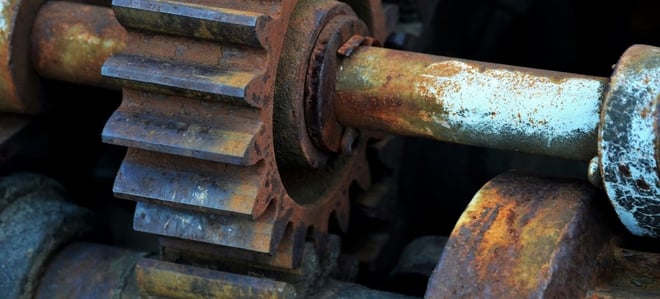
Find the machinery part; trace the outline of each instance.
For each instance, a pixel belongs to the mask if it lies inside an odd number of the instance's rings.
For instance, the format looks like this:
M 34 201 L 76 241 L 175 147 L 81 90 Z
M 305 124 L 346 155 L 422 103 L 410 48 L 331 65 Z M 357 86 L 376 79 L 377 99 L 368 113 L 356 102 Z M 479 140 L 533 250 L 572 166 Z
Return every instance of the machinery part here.
M 336 89 L 335 110 L 337 119 L 344 125 L 416 136 L 422 136 L 445 141 L 590 161 L 599 149 L 598 168 L 608 194 L 621 220 L 634 235 L 660 237 L 660 195 L 658 171 L 657 139 L 655 125 L 658 115 L 655 90 L 660 82 L 655 77 L 660 51 L 656 48 L 638 45 L 631 47 L 621 59 L 621 66 L 616 68 L 608 88 L 607 79 L 452 59 L 442 57 L 369 47 L 362 47 L 341 63 Z M 595 164 L 590 167 L 590 180 L 597 184 Z M 621 135 L 622 128 L 628 133 Z
M 315 128 L 304 127 L 305 136 L 314 135 L 313 146 L 329 156 L 328 161 L 297 174 L 282 163 L 276 164 L 283 151 L 273 144 L 274 133 L 270 126 L 283 119 L 278 113 L 270 114 L 275 68 L 280 66 L 278 44 L 293 5 L 287 2 L 289 10 L 284 10 L 278 3 L 264 10 L 263 2 L 233 3 L 222 2 L 223 8 L 207 10 L 210 4 L 182 4 L 177 1 L 151 1 L 139 3 L 116 0 L 116 8 L 124 23 L 132 25 L 131 48 L 105 62 L 104 73 L 126 89 L 124 106 L 115 113 L 114 123 L 109 123 L 106 140 L 131 147 L 119 193 L 140 201 L 136 218 L 138 225 L 173 237 L 169 240 L 182 241 L 188 246 L 195 240 L 210 241 L 237 248 L 215 247 L 211 259 L 237 249 L 247 262 L 260 261 L 256 267 L 269 266 L 295 267 L 296 251 L 315 224 L 326 225 L 332 211 L 345 211 L 339 208 L 324 206 L 317 209 L 309 206 L 332 197 L 308 196 L 314 188 L 326 188 L 327 170 L 343 178 L 330 193 L 347 192 L 354 180 L 353 165 L 365 166 L 345 154 L 353 151 L 353 139 L 358 141 L 356 150 L 362 150 L 366 140 L 354 136 L 364 136 L 347 123 L 337 122 L 344 129 L 323 123 Z M 236 201 L 221 207 L 209 202 L 208 185 L 224 197 L 225 187 L 215 185 L 219 181 L 228 182 L 239 197 L 245 194 L 243 186 L 254 187 L 256 200 L 245 206 Z M 228 151 L 238 143 L 239 149 L 230 153 L 212 150 L 219 143 L 204 144 L 206 137 L 222 135 L 221 142 L 232 139 L 235 132 L 244 133 L 243 147 L 237 142 L 221 145 Z M 334 67 L 334 63 L 325 60 L 339 42 L 329 48 L 321 43 L 313 45 L 323 66 Z M 350 25 L 354 32 L 342 33 L 338 24 L 325 36 L 326 25 L 333 24 L 333 18 L 322 27 L 312 27 L 322 37 L 360 32 Z M 271 183 L 268 178 L 282 179 L 274 188 L 280 188 L 276 197 L 270 197 Z M 172 36 L 162 24 L 184 20 L 184 26 L 174 27 Z M 355 50 L 354 38 L 346 45 L 356 53 L 338 51 L 341 55 L 354 57 L 361 49 Z M 166 198 L 179 188 L 188 193 L 172 202 Z M 320 102 L 313 96 L 312 106 L 335 108 L 336 103 Z M 213 57 L 187 54 L 209 50 L 223 53 Z M 169 57 L 169 48 L 150 45 L 171 45 L 184 47 Z M 135 173 L 148 174 L 132 185 L 128 176 Z M 307 67 L 305 79 L 333 73 L 321 74 Z M 264 238 L 271 238 L 260 244 L 269 250 L 252 250 L 253 242 L 262 242 Z M 320 117 L 336 117 L 334 112 L 322 107 Z M 260 11 L 261 15 L 238 13 L 243 8 Z M 322 231 L 314 237 L 322 250 L 324 236 Z M 339 152 L 335 143 L 338 131 L 342 131 Z M 219 19 L 197 18 L 209 12 Z M 212 225 L 210 229 L 199 224 L 200 219 Z M 166 241 L 162 243 L 165 251 L 172 249 Z M 194 182 L 184 187 L 178 184 L 189 180 Z M 239 240 L 248 234 L 249 244 Z M 173 13 L 182 6 L 185 14 Z M 277 39 L 274 46 L 268 39 L 273 36 Z M 257 36 L 253 40 L 234 37 Z M 201 280 L 190 279 L 190 287 Z M 174 105 L 167 107 L 159 101 L 166 101 Z M 321 132 L 329 125 L 331 134 Z M 130 68 L 122 68 L 124 62 L 129 62 Z M 211 26 L 215 22 L 225 22 L 220 26 Z M 218 172 L 230 174 L 226 176 L 215 176 Z M 253 59 L 263 64 L 255 67 Z M 266 199 L 256 204 L 263 194 Z M 238 228 L 238 236 L 230 234 Z M 219 33 L 218 28 L 231 30 Z M 346 23 L 360 24 L 352 19 Z M 310 204 L 309 197 L 317 200 Z M 266 153 L 260 152 L 264 144 Z M 278 234 L 284 235 L 281 243 Z M 267 98 L 263 107 L 262 97 Z
M 148 259 L 142 259 L 136 268 L 138 280 L 144 294 L 167 298 L 189 298 L 198 296 L 216 298 L 296 298 L 295 289 L 289 284 L 272 280 L 217 271 Z
M 660 49 L 642 45 L 629 48 L 622 56 L 616 66 L 603 107 L 598 145 L 599 155 L 599 166 L 604 187 L 619 217 L 628 230 L 636 235 L 660 237 L 660 132 L 658 132 L 660 123 L 660 112 L 658 108 L 660 104 Z
M 34 282 L 34 298 L 134 298 L 144 295 L 172 298 L 190 298 L 190 296 L 210 296 L 216 298 L 295 298 L 300 289 L 290 283 L 247 275 L 224 272 L 162 261 L 149 258 L 147 253 L 104 245 L 84 242 L 75 242 L 61 249 L 51 257 L 43 268 L 43 273 Z M 311 297 L 313 298 L 410 298 L 402 295 L 369 289 L 359 285 L 330 279 L 319 287 L 320 292 Z M 306 259 L 312 262 L 316 260 L 315 254 L 307 254 Z M 313 250 L 313 246 L 310 242 L 308 248 Z M 309 272 L 313 268 L 306 268 Z
M 325 100 L 331 99 L 334 91 L 323 79 L 334 74 L 327 68 L 335 68 L 322 60 L 337 56 L 329 54 L 337 50 L 352 31 L 351 27 L 361 33 L 366 33 L 366 26 L 355 20 L 349 6 L 336 1 L 300 1 L 290 19 L 277 76 L 274 109 L 276 120 L 273 124 L 274 140 L 279 166 L 291 168 L 301 166 L 307 168 L 324 168 L 334 152 L 338 152 L 344 131 L 342 126 L 338 124 L 332 115 L 317 113 L 315 97 Z M 325 127 L 315 124 L 312 120 L 332 125 Z M 332 101 L 326 101 L 323 105 L 329 108 Z M 342 32 L 340 27 L 349 27 Z M 323 120 L 321 116 L 329 116 Z M 316 74 L 321 72 L 325 75 Z
M 238 165 L 239 169 L 227 169 L 223 178 L 244 176 L 245 166 L 259 168 L 260 175 L 237 181 L 253 183 L 252 203 L 243 202 L 240 211 L 225 206 L 213 209 L 259 218 L 273 198 L 292 198 L 299 203 L 309 195 L 287 189 L 301 181 L 281 170 L 301 165 L 324 169 L 327 160 L 338 153 L 348 154 L 361 144 L 357 128 L 433 138 L 445 141 L 549 155 L 587 161 L 595 157 L 598 148 L 613 149 L 601 143 L 613 140 L 607 133 L 613 118 L 634 120 L 633 114 L 656 113 L 655 108 L 626 106 L 626 116 L 615 116 L 621 107 L 602 106 L 603 118 L 599 121 L 603 99 L 619 98 L 611 87 L 605 95 L 608 79 L 460 60 L 363 46 L 357 49 L 354 35 L 365 35 L 366 27 L 347 7 L 341 12 L 327 4 L 318 17 L 312 17 L 315 9 L 302 1 L 300 12 L 286 29 L 293 3 L 278 4 L 258 13 L 241 14 L 239 9 L 229 4 L 217 16 L 242 16 L 252 21 L 218 21 L 218 26 L 228 26 L 228 31 L 195 31 L 214 22 L 197 16 L 212 7 L 200 7 L 171 1 L 158 4 L 160 12 L 140 9 L 152 3 L 132 4 L 116 1 L 117 16 L 125 25 L 140 30 L 129 38 L 132 48 L 107 60 L 102 71 L 105 76 L 126 87 L 124 103 L 108 122 L 104 135 L 105 142 L 131 147 L 126 164 L 160 164 L 180 156 L 220 162 L 212 165 Z M 625 180 L 615 176 L 621 170 L 609 161 L 620 155 L 605 149 L 612 157 L 600 160 L 605 186 L 622 220 L 633 234 L 657 237 L 660 226 L 656 185 L 658 167 L 650 166 L 644 179 L 635 173 Z M 102 21 L 94 28 L 109 28 L 91 34 L 88 40 L 111 46 L 82 60 L 94 62 L 123 47 L 123 32 L 111 21 Z M 165 194 L 155 195 L 153 190 L 130 190 L 129 184 L 118 179 L 117 193 L 134 199 L 161 200 L 199 210 L 201 206 L 185 195 L 169 200 Z M 35 46 L 38 65 L 44 74 L 69 79 L 84 65 L 78 62 L 57 68 L 47 63 L 49 46 Z M 58 16 L 57 6 L 46 5 L 37 22 L 34 45 L 51 44 L 76 32 L 54 31 L 57 38 L 43 42 L 48 37 L 49 11 Z M 611 81 L 623 88 L 650 84 L 638 71 L 621 66 L 613 75 Z M 287 212 L 300 221 L 311 214 L 293 206 L 281 206 L 272 219 L 280 219 L 276 235 L 282 235 Z M 166 33 L 162 23 L 171 19 L 191 25 L 174 33 L 184 39 L 158 37 L 144 32 Z M 643 135 L 647 156 L 636 162 L 645 165 L 657 165 L 654 133 Z M 177 230 L 163 234 L 210 242 L 211 236 L 188 236 Z M 92 72 L 74 80 L 100 82 Z M 168 178 L 196 172 L 188 169 L 170 172 Z M 272 252 L 276 237 L 267 245 L 253 251 Z M 271 98 L 276 90 L 277 104 L 260 103 L 265 97 Z M 145 154 L 145 150 L 166 154 L 158 159 Z M 186 17 L 171 13 L 180 6 L 187 11 Z M 338 64 L 335 52 L 351 55 Z M 274 187 L 258 188 L 267 176 Z M 184 192 L 191 196 L 195 187 L 211 190 L 203 186 L 188 186 Z M 78 42 L 65 42 L 59 49 L 73 43 L 75 49 L 85 48 Z M 99 18 L 110 18 L 112 14 L 96 9 Z M 646 117 L 646 130 L 652 132 L 652 117 Z M 595 167 L 591 167 L 590 179 L 597 184 Z M 206 106 L 216 100 L 220 101 L 212 112 Z M 286 30 L 288 43 L 282 53 L 283 35 Z M 346 41 L 349 51 L 342 51 L 340 44 Z M 258 10 L 245 3 L 244 11 Z M 216 59 L 205 53 L 223 53 Z M 599 123 L 604 133 L 598 142 Z M 169 108 L 153 101 L 172 103 Z M 153 226 L 142 230 L 159 233 Z M 152 203 L 141 203 L 140 207 L 154 207 Z M 73 25 L 81 22 L 67 15 Z M 179 50 L 169 53 L 170 44 Z M 299 44 L 314 46 L 294 49 Z M 627 148 L 635 145 L 627 144 L 615 148 Z M 337 175 L 348 170 L 333 170 Z M 145 106 L 162 108 L 144 110 Z M 278 62 L 281 53 L 285 63 Z M 630 101 L 617 101 L 627 106 Z M 169 118 L 176 113 L 179 120 Z M 349 185 L 348 177 L 341 185 Z M 407 70 L 399 69 L 406 62 Z M 304 104 L 298 102 L 302 93 Z M 337 83 L 333 90 L 335 72 Z
M 312 242 L 305 242 L 302 251 L 300 265 L 294 269 L 283 269 L 265 260 L 254 259 L 246 261 L 245 257 L 237 256 L 229 250 L 224 250 L 213 245 L 202 243 L 193 243 L 189 241 L 167 238 L 161 241 L 162 251 L 161 258 L 167 261 L 175 261 L 179 263 L 200 266 L 213 269 L 219 269 L 236 274 L 260 277 L 266 277 L 287 283 L 294 287 L 298 296 L 305 297 L 311 296 L 322 289 L 328 279 L 339 275 L 339 260 L 341 245 L 339 237 L 335 235 L 328 235 L 327 244 L 324 248 L 320 248 Z M 229 255 L 217 257 L 218 250 Z M 348 277 L 353 276 L 349 273 L 341 273 Z M 208 257 L 216 257 L 212 259 Z M 285 243 L 284 245 L 291 246 Z
M 139 291 L 134 267 L 141 258 L 147 255 L 147 253 L 93 243 L 79 242 L 69 245 L 58 252 L 50 259 L 38 283 L 34 298 L 112 298 L 126 299 L 139 297 Z
M 34 69 L 40 76 L 74 83 L 107 87 L 113 87 L 109 81 L 101 76 L 101 66 L 109 56 L 124 49 L 126 40 L 126 31 L 116 20 L 112 10 L 104 7 L 61 1 L 48 1 L 41 6 L 32 27 L 31 42 L 31 59 Z
M 516 174 L 504 174 L 490 181 L 477 193 L 458 222 L 429 283 L 427 298 L 438 298 L 449 295 L 459 298 L 480 297 L 538 298 L 553 297 L 577 298 L 585 294 L 589 275 L 596 270 L 598 252 L 604 247 L 606 239 L 600 239 L 607 231 L 595 212 L 595 191 L 584 184 L 540 179 Z
M 107 59 L 102 68 L 103 76 L 113 79 L 123 86 L 123 102 L 106 123 L 103 133 L 104 142 L 129 147 L 128 152 L 118 172 L 113 191 L 119 197 L 138 201 L 133 222 L 136 230 L 163 236 L 219 245 L 217 256 L 224 256 L 221 251 L 237 249 L 252 253 L 235 255 L 285 268 L 299 266 L 304 240 L 311 237 L 323 249 L 329 220 L 335 216 L 341 228 L 346 229 L 348 220 L 348 190 L 355 181 L 365 189 L 369 183 L 368 169 L 364 155 L 365 141 L 361 141 L 353 156 L 339 157 L 322 169 L 301 172 L 288 170 L 276 161 L 282 151 L 274 147 L 272 124 L 287 121 L 285 116 L 273 115 L 273 98 L 275 77 L 284 39 L 284 33 L 296 2 L 290 1 L 264 3 L 227 1 L 204 5 L 174 1 L 133 1 L 115 0 L 113 4 L 115 15 L 128 32 L 127 49 Z M 304 28 L 325 28 L 335 18 L 328 18 L 327 23 L 295 24 Z M 360 22 L 347 8 L 338 17 Z M 172 28 L 171 23 L 183 24 Z
M 508 173 L 492 179 L 476 194 L 452 232 L 441 258 L 429 282 L 426 298 L 443 298 L 449 296 L 455 298 L 491 297 L 504 298 L 544 298 L 549 297 L 572 298 L 601 298 L 593 294 L 612 288 L 612 276 L 625 277 L 633 272 L 644 273 L 644 277 L 659 277 L 658 268 L 653 264 L 658 254 L 640 252 L 625 262 L 621 262 L 621 252 L 627 252 L 622 246 L 618 226 L 611 226 L 609 219 L 615 217 L 598 199 L 599 193 L 584 182 L 540 178 L 527 176 L 516 173 Z M 625 288 L 633 298 L 644 295 L 654 297 L 660 294 L 660 285 L 654 282 Z M 624 274 L 618 273 L 624 266 L 630 269 Z
M 341 246 L 339 237 L 331 235 L 329 241 L 331 254 L 320 255 L 312 242 L 306 242 L 300 267 L 283 271 L 259 262 L 251 265 L 245 265 L 246 262 L 229 257 L 209 263 L 205 255 L 213 255 L 216 248 L 212 245 L 201 243 L 191 245 L 190 241 L 171 239 L 160 243 L 164 245 L 163 258 L 167 260 L 176 260 L 177 263 L 148 259 L 140 261 L 137 268 L 139 284 L 142 294 L 175 298 L 186 298 L 190 296 L 242 297 L 253 298 L 385 298 L 408 298 L 398 294 L 374 290 L 348 282 L 336 280 L 337 278 L 351 276 L 351 273 L 341 273 L 339 251 Z M 177 246 L 195 246 L 195 248 L 177 248 Z M 222 271 L 209 270 L 221 267 Z M 354 267 L 347 267 L 353 271 Z
M 39 0 L 11 0 L 0 3 L 0 11 L 2 11 L 2 22 L 0 28 L 0 76 L 0 93 L 2 97 L 0 104 L 0 110 L 8 112 L 35 113 L 43 109 L 42 105 L 38 77 L 31 67 L 29 52 L 30 44 L 30 30 L 36 13 L 43 1 Z
M 3 82 L 0 86 L 0 111 L 4 112 L 32 114 L 42 112 L 47 105 L 43 101 L 39 75 L 65 81 L 108 87 L 113 87 L 110 82 L 101 77 L 100 67 L 112 53 L 119 51 L 125 46 L 126 32 L 117 22 L 112 11 L 108 9 L 84 4 L 59 1 L 50 1 L 42 5 L 43 0 L 12 0 L 1 2 L 0 9 L 3 13 L 0 29 L 0 77 Z
M 336 89 L 335 110 L 338 121 L 348 126 L 378 130 L 411 136 L 420 136 L 444 141 L 574 159 L 588 160 L 596 155 L 596 136 L 602 93 L 607 85 L 607 79 L 547 71 L 454 59 L 417 53 L 370 47 L 362 47 L 341 62 Z
M 38 175 L 25 173 L 1 178 L 0 183 L 0 190 L 3 196 L 0 200 L 0 252 L 3 252 L 3 258 L 0 262 L 0 291 L 6 298 L 32 298 L 45 262 L 49 257 L 53 253 L 66 243 L 90 231 L 94 222 L 92 212 L 65 200 L 62 187 L 56 182 L 48 178 Z

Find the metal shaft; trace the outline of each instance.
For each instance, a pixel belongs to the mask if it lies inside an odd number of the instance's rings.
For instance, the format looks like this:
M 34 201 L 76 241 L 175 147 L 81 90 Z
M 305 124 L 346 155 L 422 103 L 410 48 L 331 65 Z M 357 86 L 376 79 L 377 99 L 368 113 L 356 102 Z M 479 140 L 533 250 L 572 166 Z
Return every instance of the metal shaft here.
M 547 155 L 571 159 L 588 160 L 596 155 L 597 143 L 596 136 L 603 93 L 609 79 L 472 61 L 371 47 L 360 47 L 352 55 L 341 62 L 337 76 L 336 93 L 334 108 L 338 121 L 349 127 L 380 130 L 397 134 L 427 137 L 449 142 Z M 126 31 L 117 21 L 111 9 L 82 4 L 56 1 L 44 4 L 37 15 L 31 34 L 31 59 L 36 72 L 43 77 L 77 83 L 113 88 L 112 83 L 101 76 L 101 66 L 108 57 L 124 48 L 126 44 Z
M 479 62 L 371 47 L 362 47 L 341 62 L 337 76 L 336 95 L 334 107 L 337 120 L 346 126 L 378 130 L 405 135 L 427 137 L 443 141 L 508 150 L 512 150 L 587 161 L 596 155 L 597 143 L 597 130 L 603 93 L 608 83 L 608 78 L 593 77 L 557 72 Z
M 39 75 L 48 78 L 82 84 L 106 87 L 113 87 L 110 81 L 101 77 L 101 67 L 109 56 L 120 51 L 125 47 L 127 36 L 126 30 L 119 24 L 110 8 L 60 1 L 52 1 L 44 4 L 40 9 L 32 28 L 31 43 L 31 55 L 33 66 Z

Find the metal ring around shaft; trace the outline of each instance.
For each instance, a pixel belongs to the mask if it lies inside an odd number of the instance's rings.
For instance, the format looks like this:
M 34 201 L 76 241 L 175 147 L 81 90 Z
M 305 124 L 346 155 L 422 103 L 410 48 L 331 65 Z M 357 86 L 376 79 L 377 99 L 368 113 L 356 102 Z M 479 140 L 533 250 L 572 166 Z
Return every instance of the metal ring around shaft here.
M 658 169 L 657 141 L 659 140 L 658 123 L 660 100 L 660 48 L 641 45 L 636 45 L 629 48 L 622 56 L 611 79 L 610 88 L 606 96 L 602 111 L 598 145 L 601 172 L 604 188 L 621 221 L 632 234 L 640 236 L 660 237 L 660 180 Z

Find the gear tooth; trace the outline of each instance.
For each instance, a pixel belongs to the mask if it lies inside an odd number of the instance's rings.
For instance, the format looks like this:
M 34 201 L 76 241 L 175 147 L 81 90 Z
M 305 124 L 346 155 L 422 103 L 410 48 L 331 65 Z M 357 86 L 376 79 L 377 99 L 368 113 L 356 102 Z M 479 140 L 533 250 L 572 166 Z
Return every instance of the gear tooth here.
M 276 233 L 280 224 L 274 216 L 274 212 L 264 214 L 260 218 L 253 220 L 250 216 L 212 214 L 179 209 L 161 205 L 144 202 L 137 202 L 134 217 L 134 230 L 160 235 L 243 249 L 263 253 L 272 253 L 280 241 L 275 239 Z
M 348 206 L 346 208 L 335 210 L 331 215 L 331 217 L 335 217 L 336 220 L 340 230 L 344 233 L 348 231 L 350 215 Z
M 291 259 L 289 266 L 292 268 L 297 268 L 301 265 L 305 244 L 307 237 L 308 229 L 303 226 L 298 226 L 292 225 L 293 232 L 291 238 L 285 238 L 282 243 L 285 246 L 281 246 L 287 254 Z
M 119 82 L 122 86 L 149 91 L 154 91 L 167 94 L 184 96 L 199 99 L 226 101 L 230 103 L 247 105 L 259 108 L 261 103 L 255 102 L 251 90 L 262 81 L 259 72 L 229 71 L 219 68 L 147 58 L 138 56 L 120 54 L 109 58 L 102 67 L 102 75 Z
M 200 113 L 196 110 L 204 110 L 205 106 L 195 109 L 194 105 L 201 106 L 200 101 L 170 97 L 159 98 L 155 99 L 143 96 L 135 96 L 133 92 L 126 90 L 122 104 L 112 115 L 107 122 L 102 134 L 104 142 L 118 145 L 171 154 L 239 165 L 253 165 L 262 158 L 264 146 L 257 142 L 258 135 L 263 133 L 264 125 L 259 119 L 242 117 L 229 109 L 218 109 L 212 113 Z M 171 117 L 176 113 L 177 117 Z
M 368 164 L 359 163 L 355 163 L 355 166 L 353 171 L 354 175 L 355 181 L 362 190 L 367 190 L 370 188 L 371 184 L 371 177 L 370 170 Z M 365 158 L 366 160 L 366 155 Z
M 267 46 L 265 39 L 267 36 L 273 20 L 268 14 L 270 5 L 251 6 L 250 8 L 257 11 L 246 11 L 242 9 L 231 9 L 231 5 L 224 5 L 219 1 L 202 5 L 168 0 L 144 0 L 140 1 L 128 0 L 113 0 L 113 6 L 117 17 L 120 23 L 126 27 L 148 31 L 216 41 L 263 48 Z
M 257 202 L 268 198 L 270 189 L 263 188 L 267 178 L 263 171 L 258 170 L 264 166 L 260 164 L 250 167 L 241 167 L 218 163 L 211 163 L 195 159 L 186 159 L 179 157 L 133 149 L 129 149 L 125 158 L 118 172 L 113 189 L 117 197 L 163 204 L 196 211 L 205 211 L 218 214 L 234 214 L 246 216 L 252 216 Z

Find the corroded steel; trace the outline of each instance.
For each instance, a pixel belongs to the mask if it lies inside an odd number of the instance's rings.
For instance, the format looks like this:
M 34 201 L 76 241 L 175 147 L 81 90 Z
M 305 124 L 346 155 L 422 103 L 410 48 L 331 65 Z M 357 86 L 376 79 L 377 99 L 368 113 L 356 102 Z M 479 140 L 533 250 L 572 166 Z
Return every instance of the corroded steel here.
M 591 284 L 593 275 L 602 269 L 598 255 L 607 249 L 609 227 L 602 212 L 608 210 L 600 208 L 596 190 L 585 182 L 536 178 L 513 173 L 508 173 L 497 177 L 486 184 L 475 196 L 462 215 L 452 233 L 428 286 L 426 298 L 578 298 L 585 295 Z
M 596 153 L 596 133 L 599 120 L 602 93 L 607 84 L 608 79 L 455 59 L 372 47 L 362 47 L 341 62 L 337 78 L 335 109 L 338 120 L 344 125 L 379 130 L 406 135 L 422 136 L 452 142 L 583 160 L 590 160 Z
M 183 265 L 144 258 L 139 261 L 136 267 L 137 277 L 142 294 L 158 297 L 175 298 L 197 298 L 201 297 L 208 298 L 296 298 L 296 291 L 290 284 L 263 278 L 253 277 Z
M 318 76 L 311 83 L 307 77 L 310 66 L 319 72 L 323 65 L 314 58 L 318 57 L 322 60 L 324 56 L 320 53 L 328 38 L 326 32 L 325 41 L 319 40 L 319 36 L 328 23 L 344 16 L 352 16 L 350 9 L 346 4 L 333 1 L 301 1 L 298 5 L 290 19 L 285 38 L 287 42 L 283 46 L 281 61 L 278 70 L 274 103 L 274 111 L 276 118 L 274 125 L 275 146 L 278 156 L 277 158 L 281 165 L 321 168 L 326 165 L 331 153 L 328 149 L 317 148 L 315 139 L 309 133 L 312 129 L 317 131 L 321 128 L 307 128 L 310 121 L 306 116 L 313 105 L 308 101 L 313 101 L 312 94 L 320 95 L 325 99 L 331 98 L 333 90 L 326 85 L 324 87 L 325 94 L 317 92 L 319 83 Z M 337 140 L 341 138 L 342 129 L 341 125 L 338 130 L 335 126 L 334 132 L 339 131 Z M 334 121 L 334 115 L 322 114 Z
M 335 118 L 334 107 L 336 73 L 338 69 L 338 57 L 337 52 L 342 45 L 354 35 L 365 35 L 369 32 L 363 22 L 352 15 L 336 17 L 329 21 L 319 35 L 308 66 L 306 80 L 305 107 L 305 119 L 310 137 L 318 147 L 327 151 L 336 153 L 341 151 L 343 147 L 342 136 L 346 134 L 352 134 L 350 129 L 346 130 Z
M 315 246 L 313 242 L 306 241 L 302 249 L 302 261 L 299 267 L 291 270 L 290 262 L 279 260 L 291 258 L 286 255 L 269 255 L 265 254 L 257 255 L 251 252 L 239 251 L 234 249 L 226 250 L 213 245 L 168 238 L 161 240 L 161 244 L 164 248 L 160 259 L 167 261 L 195 265 L 204 265 L 208 268 L 217 269 L 237 274 L 261 277 L 265 277 L 290 284 L 294 287 L 299 297 L 306 298 L 320 290 L 324 285 L 330 275 L 337 275 L 338 270 L 338 260 L 341 249 L 340 237 L 336 235 L 327 235 L 327 246 L 321 247 Z M 294 245 L 285 238 L 282 245 L 289 246 Z M 241 255 L 250 255 L 249 263 L 245 263 L 246 257 Z
M 29 51 L 30 45 L 30 32 L 34 19 L 43 0 L 6 0 L 0 2 L 0 111 L 7 112 L 34 113 L 41 111 L 43 107 L 40 101 L 41 91 L 38 77 L 31 66 Z
M 638 45 L 629 48 L 621 57 L 615 69 L 603 107 L 602 119 L 599 134 L 599 144 L 600 170 L 604 187 L 621 221 L 634 235 L 660 237 L 660 180 L 658 155 L 660 136 L 659 128 L 660 108 L 660 48 Z
M 53 256 L 49 261 L 40 279 L 34 298 L 127 298 L 137 298 L 139 295 L 134 268 L 139 259 L 143 258 L 148 253 L 104 245 L 82 242 L 77 242 L 67 246 Z
M 128 30 L 127 48 L 106 60 L 101 74 L 123 86 L 123 102 L 107 122 L 103 132 L 104 142 L 130 147 L 116 177 L 113 191 L 119 197 L 138 201 L 134 217 L 134 229 L 163 236 L 217 245 L 258 255 L 268 254 L 278 257 L 280 265 L 291 268 L 300 264 L 302 247 L 307 238 L 315 239 L 318 247 L 324 247 L 329 220 L 334 216 L 345 230 L 348 220 L 348 190 L 355 181 L 364 189 L 369 183 L 369 171 L 365 161 L 365 142 L 358 143 L 354 156 L 336 158 L 324 168 L 300 171 L 279 163 L 280 149 L 275 147 L 273 124 L 283 122 L 285 117 L 274 113 L 275 80 L 285 38 L 284 34 L 295 6 L 296 1 L 221 1 L 200 3 L 196 1 L 139 1 L 119 0 L 112 3 L 119 22 Z M 288 63 L 280 71 L 289 72 L 296 78 L 304 78 L 307 68 L 286 68 Z M 295 27 L 312 28 L 325 24 L 295 24 Z
M 52 1 L 44 4 L 40 9 L 32 28 L 31 41 L 31 48 L 32 62 L 37 73 L 44 77 L 82 84 L 101 86 L 108 86 L 110 82 L 101 77 L 101 66 L 109 56 L 125 48 L 126 30 L 117 22 L 112 9 L 78 3 L 59 1 Z

